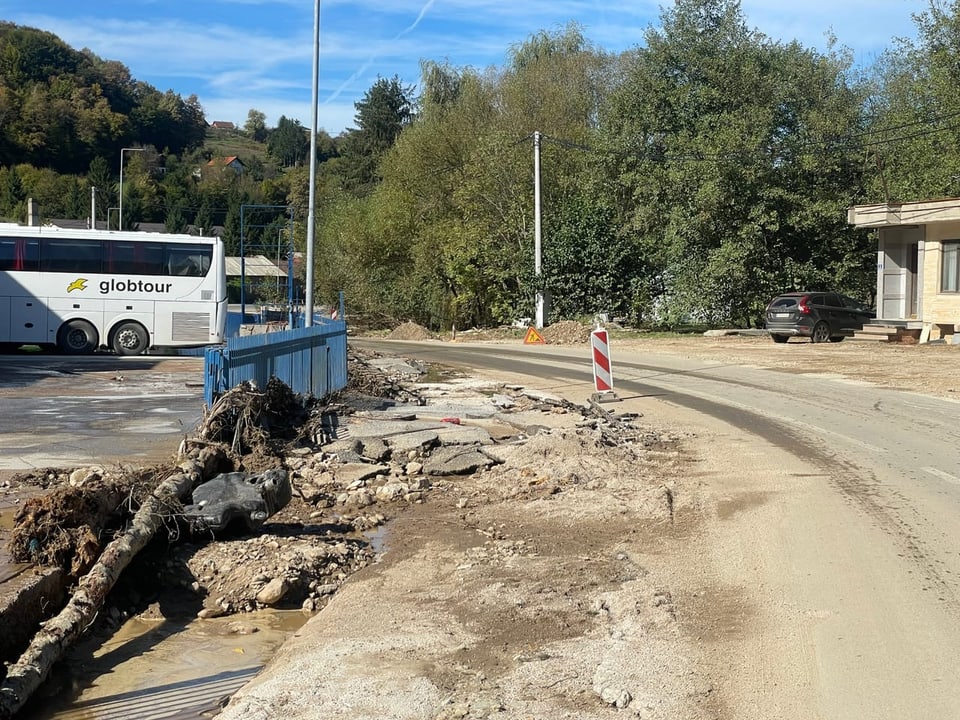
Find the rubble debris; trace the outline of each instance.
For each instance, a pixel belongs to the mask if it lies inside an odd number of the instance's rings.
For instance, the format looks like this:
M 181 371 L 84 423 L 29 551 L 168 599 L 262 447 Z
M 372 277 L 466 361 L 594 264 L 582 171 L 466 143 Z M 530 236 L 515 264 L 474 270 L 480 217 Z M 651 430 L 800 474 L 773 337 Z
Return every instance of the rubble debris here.
M 206 617 L 271 607 L 299 607 L 310 613 L 320 609 L 352 573 L 376 560 L 377 553 L 366 533 L 381 526 L 405 505 L 432 502 L 434 498 L 474 508 L 497 496 L 549 500 L 561 493 L 598 487 L 599 468 L 610 461 L 599 449 L 617 443 L 617 462 L 626 463 L 664 440 L 635 424 L 636 416 L 617 414 L 511 385 L 449 382 L 422 388 L 397 371 L 398 363 L 378 362 L 386 374 L 351 349 L 349 388 L 321 402 L 296 397 L 285 385 L 272 379 L 263 390 L 248 382 L 226 393 L 206 415 L 198 435 L 183 442 L 186 452 L 220 449 L 222 466 L 202 477 L 233 471 L 241 484 L 253 477 L 286 478 L 286 500 L 266 509 L 244 505 L 245 498 L 269 506 L 263 496 L 224 498 L 227 489 L 206 483 L 210 497 L 197 487 L 185 509 L 170 495 L 158 516 L 178 542 L 162 547 L 153 578 L 162 592 L 190 590 L 194 601 L 189 612 Z M 107 538 L 121 531 L 133 508 L 145 506 L 160 476 L 159 472 L 116 490 L 119 512 L 91 525 L 91 533 Z M 176 538 L 173 515 L 208 516 L 208 530 L 227 526 L 231 511 L 255 535 L 221 537 L 214 544 L 195 537 Z M 75 492 L 95 492 L 108 478 L 87 470 L 75 473 Z M 458 477 L 468 476 L 489 486 L 483 491 L 458 495 Z M 49 524 L 34 508 L 32 532 Z M 59 484 L 68 484 L 71 473 L 50 472 Z M 26 548 L 35 535 L 27 534 L 19 542 Z M 558 455 L 561 442 L 574 457 Z M 566 429 L 554 426 L 553 419 L 562 419 Z M 550 472 L 539 469 L 545 460 L 550 462 Z

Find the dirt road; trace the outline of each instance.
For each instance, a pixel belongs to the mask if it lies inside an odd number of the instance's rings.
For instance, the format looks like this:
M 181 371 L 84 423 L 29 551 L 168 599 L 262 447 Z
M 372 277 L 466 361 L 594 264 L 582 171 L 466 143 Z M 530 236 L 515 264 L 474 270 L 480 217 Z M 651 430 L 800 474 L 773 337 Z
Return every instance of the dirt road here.
M 940 460 L 954 457 L 960 406 L 878 389 L 882 384 L 952 398 L 958 348 L 869 346 L 863 344 L 775 346 L 764 338 L 690 339 L 619 347 L 621 361 L 640 351 L 687 361 L 700 374 L 675 370 L 670 392 L 633 394 L 612 410 L 641 413 L 648 441 L 637 446 L 608 447 L 574 424 L 531 438 L 500 467 L 448 484 L 392 521 L 383 560 L 353 577 L 259 677 L 230 703 L 222 718 L 313 717 L 388 718 L 602 718 L 617 714 L 645 718 L 956 718 L 955 679 L 960 676 L 960 608 L 958 584 L 960 541 L 950 519 L 960 507 L 953 469 L 935 463 L 907 474 L 903 458 L 936 454 L 910 447 L 881 447 L 864 440 L 867 418 L 913 413 L 903 426 L 927 428 L 931 448 L 944 442 Z M 830 418 L 846 412 L 836 448 L 814 442 L 826 420 L 813 415 L 784 437 L 785 408 L 755 411 L 756 432 L 736 426 L 746 401 L 735 400 L 723 416 L 694 411 L 677 400 L 682 395 L 719 404 L 753 367 L 777 368 L 745 392 L 775 396 L 778 382 L 799 405 L 806 388 L 822 387 Z M 508 378 L 583 401 L 591 389 L 580 381 L 561 386 L 566 369 L 548 367 Z M 650 359 L 622 364 L 648 384 L 657 382 Z

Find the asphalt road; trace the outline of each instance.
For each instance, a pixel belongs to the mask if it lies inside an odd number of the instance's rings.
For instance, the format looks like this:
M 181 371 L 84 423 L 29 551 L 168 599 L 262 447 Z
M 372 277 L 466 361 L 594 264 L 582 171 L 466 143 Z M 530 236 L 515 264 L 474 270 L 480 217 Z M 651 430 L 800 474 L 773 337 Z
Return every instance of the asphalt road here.
M 197 425 L 203 413 L 203 358 L 188 358 L 92 356 L 79 358 L 42 354 L 0 355 L 0 470 L 25 470 L 48 467 L 66 467 L 86 464 L 149 463 L 171 459 L 182 437 Z
M 696 568 L 735 589 L 752 620 L 730 622 L 737 629 L 712 641 L 720 684 L 757 718 L 797 716 L 839 718 L 957 718 L 956 686 L 960 671 L 960 494 L 960 403 L 858 383 L 835 376 L 800 374 L 686 358 L 630 353 L 619 354 L 613 347 L 615 390 L 622 396 L 649 398 L 651 422 L 658 411 L 704 434 L 697 452 L 704 460 L 705 514 L 711 520 Z M 356 340 L 354 344 L 408 357 L 510 377 L 535 378 L 539 389 L 589 391 L 592 377 L 588 348 L 473 345 Z

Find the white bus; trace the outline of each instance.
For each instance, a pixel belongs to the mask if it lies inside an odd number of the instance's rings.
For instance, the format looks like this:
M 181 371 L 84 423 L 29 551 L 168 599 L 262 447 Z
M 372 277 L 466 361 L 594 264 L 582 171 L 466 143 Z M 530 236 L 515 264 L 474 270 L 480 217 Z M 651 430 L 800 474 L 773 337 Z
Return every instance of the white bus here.
M 0 222 L 0 346 L 13 347 L 30 344 L 57 347 L 66 354 L 87 354 L 106 347 L 121 355 L 136 355 L 156 347 L 196 347 L 223 342 L 227 308 L 224 248 L 220 238 L 172 234 L 61 229 L 53 226 L 25 226 Z

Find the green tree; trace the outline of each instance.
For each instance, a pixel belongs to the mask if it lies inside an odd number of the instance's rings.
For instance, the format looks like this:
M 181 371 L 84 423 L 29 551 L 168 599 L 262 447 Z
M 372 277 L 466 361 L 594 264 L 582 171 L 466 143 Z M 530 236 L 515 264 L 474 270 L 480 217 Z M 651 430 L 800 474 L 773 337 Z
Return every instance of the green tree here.
M 177 205 L 168 208 L 164 221 L 166 233 L 186 233 L 188 225 L 182 206 Z
M 86 190 L 76 177 L 70 176 L 65 178 L 67 191 L 64 201 L 64 216 L 73 219 L 90 218 L 90 211 L 91 207 L 89 191 Z
M 846 226 L 845 213 L 862 181 L 862 165 L 837 138 L 856 134 L 861 127 L 861 91 L 849 81 L 850 55 L 832 52 L 823 55 L 794 43 L 776 43 L 747 27 L 736 0 L 679 0 L 662 15 L 662 29 L 648 29 L 645 45 L 630 58 L 624 83 L 612 96 L 603 118 L 602 142 L 609 174 L 618 178 L 627 231 L 635 237 L 652 272 L 639 292 L 637 314 L 656 321 L 757 322 L 769 297 L 783 289 L 826 285 L 846 289 L 836 275 L 851 264 L 867 272 L 866 239 Z
M 873 69 L 873 93 L 867 103 L 869 122 L 867 132 L 857 138 L 869 172 L 864 200 L 894 202 L 956 195 L 960 190 L 960 128 L 955 121 L 960 109 L 960 99 L 955 91 L 960 81 L 960 0 L 937 2 L 931 0 L 927 10 L 914 16 L 917 27 L 917 40 L 900 40 L 895 48 L 887 51 Z
M 16 166 L 6 168 L 0 166 L 0 216 L 12 220 L 17 220 L 22 214 L 26 195 L 20 175 Z
M 249 137 L 258 142 L 265 142 L 268 136 L 268 132 L 266 124 L 266 115 L 261 111 L 254 109 L 250 109 L 244 126 L 244 130 Z
M 115 190 L 115 183 L 107 161 L 104 157 L 97 156 L 90 163 L 87 175 L 87 186 L 96 188 L 95 202 L 96 206 L 96 219 L 108 221 L 108 209 L 114 206 L 116 197 Z
M 384 155 L 394 144 L 405 126 L 409 124 L 414 114 L 413 102 L 411 98 L 412 88 L 403 85 L 395 75 L 391 80 L 379 78 L 375 83 L 355 105 L 357 112 L 355 118 L 357 128 L 348 130 L 341 140 L 339 149 L 341 158 L 339 165 L 345 188 L 359 196 L 369 193 L 378 181 L 378 166 Z
M 281 116 L 278 122 L 277 127 L 270 131 L 267 141 L 268 152 L 284 167 L 293 167 L 303 164 L 309 155 L 310 142 L 308 132 L 298 121 Z

